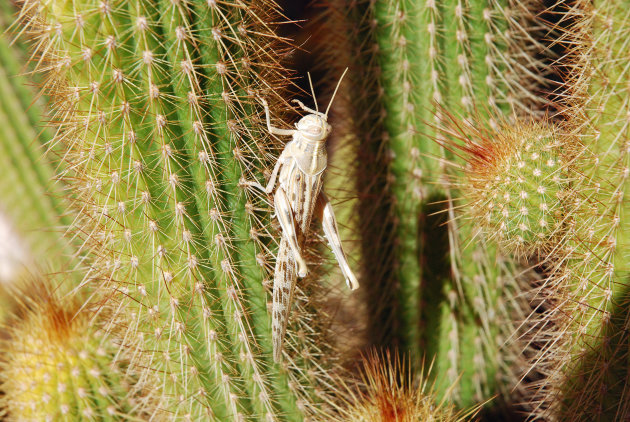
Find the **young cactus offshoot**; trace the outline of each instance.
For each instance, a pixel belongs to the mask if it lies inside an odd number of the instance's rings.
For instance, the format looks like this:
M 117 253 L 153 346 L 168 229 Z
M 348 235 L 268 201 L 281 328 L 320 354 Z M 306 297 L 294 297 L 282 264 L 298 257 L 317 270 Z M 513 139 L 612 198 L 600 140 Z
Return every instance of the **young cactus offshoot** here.
M 464 143 L 450 142 L 450 147 L 463 153 L 466 163 L 463 168 L 462 189 L 469 215 L 483 230 L 488 238 L 496 240 L 504 252 L 510 253 L 521 259 L 544 258 L 560 247 L 573 218 L 575 209 L 580 202 L 573 187 L 576 177 L 572 172 L 573 154 L 571 146 L 558 128 L 546 123 L 522 122 L 509 125 L 504 123 L 499 130 L 477 129 L 465 123 L 453 123 L 447 132 Z

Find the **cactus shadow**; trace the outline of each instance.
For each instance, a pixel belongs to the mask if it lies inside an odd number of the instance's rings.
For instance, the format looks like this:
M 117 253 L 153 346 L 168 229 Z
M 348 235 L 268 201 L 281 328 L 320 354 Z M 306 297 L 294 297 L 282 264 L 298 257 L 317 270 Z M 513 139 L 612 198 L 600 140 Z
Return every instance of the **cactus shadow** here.
M 613 304 L 607 317 L 599 316 L 602 322 L 596 331 L 589 334 L 580 333 L 584 340 L 580 351 L 571 351 L 577 356 L 572 360 L 567 360 L 571 366 L 563 378 L 550 377 L 531 383 L 540 389 L 534 397 L 546 397 L 545 402 L 552 405 L 553 409 L 538 408 L 536 412 L 530 412 L 533 403 L 522 403 L 522 397 L 516 397 L 514 403 L 499 403 L 495 406 L 484 409 L 478 419 L 484 422 L 538 421 L 547 420 L 545 415 L 554 414 L 554 420 L 565 421 L 630 421 L 630 335 L 630 279 L 623 286 L 613 300 Z M 558 388 L 551 383 L 561 383 Z
M 418 344 L 408 346 L 418 349 L 423 356 L 427 367 L 440 351 L 439 347 L 443 334 L 441 330 L 442 310 L 447 299 L 446 286 L 453 282 L 450 259 L 450 248 L 448 228 L 448 204 L 444 195 L 436 194 L 429 196 L 419 207 L 417 226 L 418 263 L 421 271 L 420 285 L 416 293 L 420 311 L 417 323 L 420 334 Z
M 590 420 L 597 421 L 630 420 L 630 340 L 630 279 L 626 278 L 621 290 L 613 298 L 613 305 L 609 314 L 604 314 L 600 317 L 602 321 L 601 326 L 595 333 L 585 335 L 582 349 L 577 362 L 566 379 L 558 400 L 564 420 Z

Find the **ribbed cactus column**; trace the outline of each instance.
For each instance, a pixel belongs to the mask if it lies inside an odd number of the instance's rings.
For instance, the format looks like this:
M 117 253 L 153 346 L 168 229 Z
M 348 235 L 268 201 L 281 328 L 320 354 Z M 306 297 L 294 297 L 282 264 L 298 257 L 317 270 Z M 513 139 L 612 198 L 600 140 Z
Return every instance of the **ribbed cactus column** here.
M 418 242 L 419 231 L 418 218 L 422 200 L 432 195 L 418 179 L 435 170 L 439 163 L 421 159 L 419 144 L 421 136 L 416 132 L 421 126 L 421 119 L 430 117 L 430 110 L 424 108 L 419 94 L 440 95 L 432 90 L 439 82 L 439 70 L 435 57 L 428 54 L 429 50 L 436 52 L 436 15 L 433 10 L 424 11 L 424 6 L 411 2 L 378 2 L 366 12 L 374 19 L 375 41 L 380 53 L 375 58 L 380 69 L 379 85 L 383 90 L 383 121 L 385 154 L 390 154 L 390 176 L 396 213 L 394 218 L 396 251 L 409 251 L 395 256 L 394 266 L 400 285 L 401 307 L 400 311 L 404 322 L 399 332 L 406 346 L 419 358 L 421 335 L 422 298 L 426 292 L 421 289 L 421 246 Z M 426 138 L 427 153 L 440 155 L 439 146 Z M 436 274 L 435 283 L 443 285 L 448 275 Z M 426 62 L 428 69 L 422 67 Z
M 27 2 L 24 11 L 38 14 L 41 42 L 38 50 L 55 74 L 51 84 L 59 120 L 63 120 L 57 138 L 67 147 L 68 179 L 78 197 L 79 222 L 73 229 L 85 239 L 84 251 L 93 266 L 85 281 L 102 288 L 126 321 L 124 338 L 140 342 L 149 363 L 147 370 L 160 374 L 163 409 L 175 418 L 230 420 L 301 420 L 315 404 L 314 387 L 328 376 L 325 365 L 315 360 L 311 340 L 320 341 L 312 320 L 303 320 L 311 326 L 289 341 L 300 353 L 281 367 L 271 362 L 271 332 L 264 281 L 269 277 L 270 237 L 276 234 L 269 229 L 268 207 L 249 186 L 267 172 L 273 144 L 259 122 L 256 96 L 266 97 L 271 103 L 283 73 L 270 46 L 278 39 L 270 29 L 275 6 L 272 2 L 156 1 L 75 1 Z
M 343 21 L 334 55 L 328 50 L 323 57 L 332 56 L 331 65 L 350 67 L 347 121 L 351 122 L 358 145 L 358 191 L 366 290 L 371 297 L 370 329 L 379 345 L 395 344 L 412 353 L 416 362 L 435 360 L 433 372 L 444 395 L 447 391 L 463 405 L 488 396 L 500 389 L 508 395 L 513 385 L 519 381 L 521 368 L 510 369 L 522 352 L 504 349 L 504 340 L 514 332 L 513 320 L 526 317 L 529 307 L 521 299 L 521 288 L 514 278 L 515 270 L 475 228 L 462 218 L 458 208 L 464 193 L 452 179 L 452 170 L 463 163 L 456 153 L 440 146 L 447 138 L 442 126 L 448 119 L 446 110 L 469 122 L 496 127 L 511 113 L 534 115 L 540 111 L 532 104 L 543 101 L 525 85 L 543 79 L 540 60 L 525 53 L 540 48 L 529 34 L 533 27 L 527 25 L 537 13 L 532 2 L 512 10 L 500 2 L 469 2 L 355 1 L 342 5 L 329 3 L 330 17 Z M 459 380 L 459 386 L 448 388 Z M 388 330 L 382 330 L 384 320 Z
M 546 399 L 558 420 L 574 420 L 586 418 L 599 421 L 624 420 L 630 416 L 628 386 L 630 339 L 628 335 L 629 309 L 628 271 L 630 260 L 629 256 L 630 204 L 626 198 L 630 191 L 628 179 L 630 164 L 630 131 L 628 127 L 630 112 L 627 49 L 627 35 L 630 30 L 630 20 L 627 13 L 628 1 L 577 2 L 570 15 L 577 22 L 571 29 L 567 43 L 572 50 L 566 61 L 573 69 L 567 84 L 572 94 L 566 102 L 571 106 L 564 115 L 575 124 L 575 132 L 589 148 L 590 156 L 581 163 L 580 171 L 593 180 L 590 214 L 583 213 L 575 215 L 584 228 L 579 234 L 577 251 L 568 266 L 569 286 L 578 306 L 567 306 L 562 313 L 571 312 L 572 318 L 567 331 L 565 352 L 560 358 L 562 371 Z
M 13 45 L 9 35 L 0 37 L 0 145 L 2 149 L 0 156 L 0 166 L 4 175 L 0 178 L 0 210 L 15 226 L 19 235 L 24 239 L 26 248 L 30 250 L 30 259 L 36 262 L 42 269 L 52 265 L 58 269 L 60 264 L 70 253 L 67 243 L 60 238 L 64 226 L 70 221 L 61 217 L 65 211 L 60 202 L 61 189 L 60 184 L 53 181 L 55 173 L 50 160 L 42 156 L 47 142 L 52 138 L 52 132 L 44 127 L 46 113 L 41 100 L 37 98 L 36 89 L 30 86 L 35 82 L 22 74 L 28 71 L 27 66 L 28 57 L 23 39 Z M 17 11 L 9 2 L 3 2 L 0 6 L 0 32 L 7 31 Z

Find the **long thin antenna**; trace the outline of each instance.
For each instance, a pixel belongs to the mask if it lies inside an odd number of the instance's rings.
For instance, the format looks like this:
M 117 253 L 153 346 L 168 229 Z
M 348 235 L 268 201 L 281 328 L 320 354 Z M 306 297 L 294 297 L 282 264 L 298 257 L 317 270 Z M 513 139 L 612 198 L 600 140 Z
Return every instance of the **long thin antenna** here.
M 326 109 L 325 115 L 327 116 L 329 110 L 331 106 L 340 84 L 348 70 L 348 68 L 346 68 L 340 78 L 332 96 L 327 108 Z
M 315 109 L 318 113 L 318 106 L 314 91 L 314 90 L 310 74 L 310 72 L 307 72 L 308 80 L 309 80 L 309 84 L 313 98 L 315 106 Z

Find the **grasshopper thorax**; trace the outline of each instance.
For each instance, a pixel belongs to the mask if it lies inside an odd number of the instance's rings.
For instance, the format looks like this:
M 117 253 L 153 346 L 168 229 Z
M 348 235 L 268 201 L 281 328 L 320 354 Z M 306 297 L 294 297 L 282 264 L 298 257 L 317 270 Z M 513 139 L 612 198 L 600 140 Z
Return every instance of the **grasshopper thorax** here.
M 331 127 L 326 120 L 326 115 L 308 114 L 300 119 L 296 125 L 300 135 L 301 135 L 310 141 L 324 141 L 329 135 L 331 131 Z

